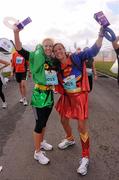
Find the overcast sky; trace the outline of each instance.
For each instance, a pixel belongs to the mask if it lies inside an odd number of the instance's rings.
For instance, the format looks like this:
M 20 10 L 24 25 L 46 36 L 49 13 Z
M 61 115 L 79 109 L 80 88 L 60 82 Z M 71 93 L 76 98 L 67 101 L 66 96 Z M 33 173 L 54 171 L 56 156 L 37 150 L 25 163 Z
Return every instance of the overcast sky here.
M 13 17 L 19 20 L 22 20 L 29 16 L 30 16 L 33 22 L 28 25 L 20 32 L 21 40 L 23 44 L 31 44 L 35 42 L 42 42 L 43 38 L 49 37 L 53 38 L 57 41 L 63 42 L 65 46 L 72 49 L 76 42 L 77 46 L 84 47 L 88 41 L 89 47 L 96 39 L 99 29 L 100 25 L 97 23 L 93 17 L 94 13 L 101 11 L 103 11 L 106 16 L 111 24 L 110 26 L 118 36 L 119 34 L 119 0 L 31 0 L 31 2 L 28 0 L 4 0 L 1 2 L 0 19 L 0 38 L 5 37 L 13 40 L 13 34 L 12 30 L 6 27 L 3 23 L 4 17 L 8 16 Z M 111 43 L 104 41 L 104 48 L 108 47 Z

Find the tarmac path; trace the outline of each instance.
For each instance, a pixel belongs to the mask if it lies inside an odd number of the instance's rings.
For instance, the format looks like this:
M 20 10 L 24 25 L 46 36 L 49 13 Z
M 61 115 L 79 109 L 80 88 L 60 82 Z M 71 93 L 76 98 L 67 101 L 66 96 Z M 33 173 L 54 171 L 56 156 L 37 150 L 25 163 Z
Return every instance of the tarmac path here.
M 89 96 L 89 124 L 91 144 L 91 153 L 89 170 L 88 174 L 84 177 L 80 176 L 75 170 L 79 167 L 78 163 L 81 153 L 81 147 L 79 142 L 79 138 L 78 134 L 76 121 L 71 121 L 71 124 L 76 141 L 76 145 L 66 150 L 58 150 L 57 145 L 65 135 L 59 120 L 59 117 L 57 113 L 54 108 L 51 115 L 47 125 L 46 137 L 47 141 L 52 144 L 54 148 L 52 152 L 47 152 L 47 156 L 49 157 L 51 161 L 49 165 L 41 165 L 36 161 L 33 158 L 34 149 L 32 133 L 35 123 L 33 114 L 31 106 L 24 107 L 23 105 L 19 103 L 19 95 L 17 83 L 13 80 L 9 82 L 6 89 L 4 90 L 8 104 L 8 108 L 5 110 L 0 107 L 0 163 L 3 167 L 3 169 L 0 173 L 0 180 L 82 180 L 119 180 L 119 89 L 115 80 L 108 78 L 104 76 L 100 76 L 94 84 L 93 90 Z M 31 90 L 32 92 L 33 83 L 28 79 L 28 97 L 30 102 Z M 58 95 L 55 95 L 55 102 L 58 98 Z

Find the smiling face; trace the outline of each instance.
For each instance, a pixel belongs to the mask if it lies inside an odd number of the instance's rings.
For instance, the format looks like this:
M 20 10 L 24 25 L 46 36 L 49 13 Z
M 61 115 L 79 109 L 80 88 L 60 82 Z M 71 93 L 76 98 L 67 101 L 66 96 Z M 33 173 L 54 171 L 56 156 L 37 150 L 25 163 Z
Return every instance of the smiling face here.
M 62 63 L 64 63 L 66 59 L 66 51 L 63 45 L 64 44 L 58 43 L 54 45 L 54 49 L 53 47 L 55 57 Z
M 53 41 L 50 39 L 45 39 L 42 44 L 43 44 L 43 48 L 45 53 L 48 57 L 52 55 L 53 47 Z

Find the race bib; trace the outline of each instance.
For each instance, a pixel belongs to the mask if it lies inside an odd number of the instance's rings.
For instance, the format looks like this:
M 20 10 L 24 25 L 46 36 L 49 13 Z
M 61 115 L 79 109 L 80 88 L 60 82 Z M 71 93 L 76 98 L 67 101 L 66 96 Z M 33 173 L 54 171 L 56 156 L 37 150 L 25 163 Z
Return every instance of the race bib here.
M 23 57 L 16 57 L 16 64 L 22 64 L 23 60 Z
M 46 81 L 46 85 L 58 85 L 58 82 L 57 75 L 56 71 L 53 70 L 49 71 L 45 70 Z
M 63 87 L 64 85 L 64 89 L 68 90 L 72 90 L 77 88 L 76 84 L 76 80 L 75 75 L 70 75 L 72 76 L 69 76 L 63 80 L 64 82 Z

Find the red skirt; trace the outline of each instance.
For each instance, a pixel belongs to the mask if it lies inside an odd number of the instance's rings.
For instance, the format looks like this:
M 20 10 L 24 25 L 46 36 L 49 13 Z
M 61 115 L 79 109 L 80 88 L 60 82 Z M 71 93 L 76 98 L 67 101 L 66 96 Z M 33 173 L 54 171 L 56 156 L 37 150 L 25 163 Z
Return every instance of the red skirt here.
M 80 120 L 84 120 L 88 118 L 88 92 L 83 92 L 79 93 L 72 94 L 74 93 L 72 93 L 64 95 L 61 95 L 55 107 L 56 107 L 56 109 L 59 113 L 62 118 L 75 119 Z

